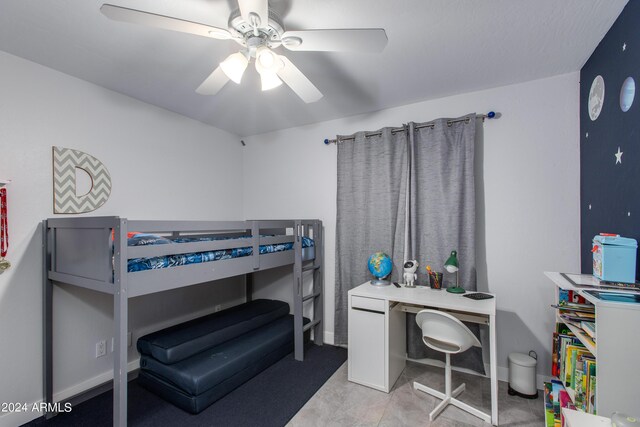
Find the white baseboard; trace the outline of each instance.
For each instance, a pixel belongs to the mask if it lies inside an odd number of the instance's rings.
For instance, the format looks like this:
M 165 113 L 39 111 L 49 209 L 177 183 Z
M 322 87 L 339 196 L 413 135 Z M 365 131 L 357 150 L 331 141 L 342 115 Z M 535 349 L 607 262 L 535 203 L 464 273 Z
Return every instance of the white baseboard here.
M 53 394 L 53 402 L 60 402 L 78 395 L 112 380 L 113 380 L 113 370 L 109 370 L 89 379 Z M 138 358 L 129 362 L 127 366 L 127 371 L 131 372 L 139 368 L 140 359 Z
M 38 411 L 27 411 L 25 412 L 11 412 L 5 413 L 0 416 L 0 427 L 15 427 L 20 426 L 44 415 Z M 26 405 L 30 408 L 35 404 L 39 406 L 40 402 L 33 402 L 33 403 Z
M 113 380 L 113 370 L 109 370 L 89 379 L 53 394 L 53 399 L 54 403 L 64 401 Z M 23 412 L 15 412 L 3 414 L 0 418 L 0 427 L 16 427 L 31 421 L 44 415 L 41 411 L 29 411 Z M 127 368 L 128 372 L 136 371 L 139 367 L 140 359 L 136 358 L 135 360 L 129 362 Z M 38 407 L 44 400 L 40 400 L 26 404 L 28 408 Z
M 334 340 L 334 333 L 332 332 L 324 331 L 323 338 L 324 336 L 324 341 L 325 343 L 330 345 L 334 345 L 335 341 Z
M 536 374 L 536 388 L 539 390 L 544 390 L 544 382 L 551 382 L 551 377 L 539 374 Z M 498 366 L 498 379 L 501 381 L 508 382 L 509 378 L 508 372 L 508 368 L 504 367 Z M 486 372 L 489 372 L 489 365 L 485 363 L 485 368 Z

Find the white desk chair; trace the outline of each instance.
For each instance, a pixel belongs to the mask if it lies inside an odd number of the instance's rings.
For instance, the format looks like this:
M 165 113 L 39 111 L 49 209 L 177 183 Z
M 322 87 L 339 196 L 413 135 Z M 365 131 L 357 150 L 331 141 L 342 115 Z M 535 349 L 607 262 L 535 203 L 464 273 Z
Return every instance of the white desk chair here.
M 445 394 L 416 382 L 413 383 L 414 388 L 443 400 L 430 414 L 428 418 L 432 421 L 450 404 L 451 404 L 480 418 L 487 423 L 491 423 L 490 416 L 460 401 L 455 398 L 465 390 L 465 383 L 459 386 L 451 392 L 451 370 L 450 355 L 463 352 L 474 346 L 481 348 L 481 344 L 474 334 L 457 318 L 445 312 L 425 309 L 419 312 L 416 317 L 416 322 L 422 330 L 423 342 L 430 348 L 445 353 L 446 357 L 445 372 Z

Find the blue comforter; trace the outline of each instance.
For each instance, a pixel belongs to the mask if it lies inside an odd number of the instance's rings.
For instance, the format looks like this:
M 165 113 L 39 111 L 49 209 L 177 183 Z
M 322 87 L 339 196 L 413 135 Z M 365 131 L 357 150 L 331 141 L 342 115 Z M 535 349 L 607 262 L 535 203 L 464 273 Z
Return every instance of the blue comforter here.
M 243 247 L 241 248 L 225 249 L 202 252 L 162 256 L 147 258 L 134 258 L 128 260 L 128 272 L 133 272 L 165 268 L 183 265 L 201 263 L 249 256 L 253 254 L 253 247 Z M 133 246 L 167 244 L 177 244 L 191 242 L 222 240 L 235 239 L 232 237 L 206 237 L 194 238 L 182 237 L 171 240 L 160 236 L 148 234 L 138 234 L 128 239 L 128 245 Z M 293 243 L 279 243 L 281 244 L 260 245 L 259 250 L 260 254 L 264 254 L 285 251 L 293 249 Z M 302 248 L 314 247 L 314 241 L 306 237 L 302 237 Z

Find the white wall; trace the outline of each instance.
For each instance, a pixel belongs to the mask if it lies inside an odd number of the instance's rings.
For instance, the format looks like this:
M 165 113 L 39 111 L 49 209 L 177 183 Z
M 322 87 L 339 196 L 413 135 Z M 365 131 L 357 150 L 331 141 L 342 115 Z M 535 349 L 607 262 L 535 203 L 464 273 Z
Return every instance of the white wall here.
M 357 116 L 245 138 L 244 163 L 245 174 L 244 205 L 246 217 L 274 218 L 295 217 L 322 219 L 326 227 L 325 336 L 329 343 L 333 338 L 336 198 L 336 147 L 323 145 L 323 139 L 364 130 L 375 130 L 385 126 L 397 126 L 410 121 L 426 121 L 440 117 L 456 117 L 471 112 L 499 111 L 502 118 L 484 123 L 484 141 L 478 148 L 477 184 L 478 248 L 478 287 L 497 294 L 498 316 L 498 364 L 506 368 L 509 352 L 535 350 L 539 356 L 538 374 L 547 375 L 550 371 L 550 353 L 553 313 L 549 306 L 553 299 L 553 286 L 543 275 L 543 271 L 579 271 L 579 74 L 572 73 L 551 78 L 403 106 L 365 115 Z M 285 271 L 268 273 L 268 278 L 289 281 Z
M 52 166 L 51 147 L 55 145 L 82 150 L 100 159 L 110 171 L 114 188 L 106 205 L 88 215 L 115 215 L 136 219 L 183 219 L 236 220 L 242 217 L 242 148 L 237 137 L 201 123 L 129 98 L 10 55 L 0 52 L 0 177 L 14 180 L 8 188 L 10 248 L 9 257 L 14 267 L 0 276 L 0 402 L 34 402 L 42 400 L 42 272 L 40 220 L 52 216 Z M 112 337 L 112 299 L 107 296 L 67 286 L 55 288 L 54 298 L 55 370 L 54 393 L 60 398 L 109 379 L 113 355 L 95 359 L 95 345 L 98 340 Z M 244 289 L 235 280 L 206 285 L 133 299 L 130 303 L 130 326 L 134 339 L 167 323 L 213 310 L 213 304 L 235 304 L 244 298 Z M 39 414 L 0 415 L 0 425 L 20 425 Z M 134 360 L 137 354 L 132 347 L 129 360 Z

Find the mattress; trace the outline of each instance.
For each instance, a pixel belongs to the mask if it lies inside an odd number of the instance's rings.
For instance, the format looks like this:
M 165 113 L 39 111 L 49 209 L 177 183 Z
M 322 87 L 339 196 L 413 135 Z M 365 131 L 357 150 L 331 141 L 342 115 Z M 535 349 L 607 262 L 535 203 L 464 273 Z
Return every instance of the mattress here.
M 175 363 L 265 325 L 279 318 L 289 315 L 289 306 L 286 302 L 274 300 L 258 299 L 240 305 L 148 334 L 138 339 L 137 346 L 139 352 L 150 356 L 162 363 L 169 364 Z
M 202 394 L 255 364 L 260 365 L 263 358 L 274 352 L 279 353 L 284 348 L 288 348 L 289 352 L 293 349 L 294 316 L 287 315 L 254 330 L 183 360 L 170 365 L 164 364 L 147 355 L 141 355 L 140 362 L 141 371 L 150 373 L 172 384 L 188 395 L 195 396 Z M 309 323 L 307 318 L 304 323 Z
M 294 345 L 292 340 L 274 351 L 265 355 L 258 361 L 233 374 L 220 383 L 206 391 L 198 395 L 192 395 L 177 387 L 167 380 L 154 374 L 150 371 L 141 370 L 137 379 L 138 383 L 148 390 L 156 394 L 180 408 L 192 414 L 197 414 L 201 412 L 213 403 L 218 400 L 281 359 L 292 351 Z
M 202 252 L 162 256 L 146 258 L 137 258 L 129 259 L 127 268 L 129 272 L 134 272 L 208 262 L 250 256 L 253 254 L 253 247 L 241 247 L 243 248 L 224 249 Z M 128 246 L 134 246 L 168 244 L 177 244 L 191 242 L 211 241 L 222 240 L 231 240 L 235 237 L 200 237 L 196 238 L 182 237 L 171 240 L 161 236 L 138 233 L 128 239 Z M 264 245 L 259 245 L 259 254 L 265 254 L 293 250 L 294 243 L 290 243 L 283 243 Z M 302 237 L 302 248 L 314 247 L 314 241 L 307 237 Z

